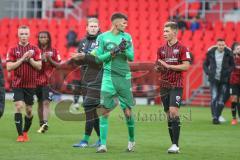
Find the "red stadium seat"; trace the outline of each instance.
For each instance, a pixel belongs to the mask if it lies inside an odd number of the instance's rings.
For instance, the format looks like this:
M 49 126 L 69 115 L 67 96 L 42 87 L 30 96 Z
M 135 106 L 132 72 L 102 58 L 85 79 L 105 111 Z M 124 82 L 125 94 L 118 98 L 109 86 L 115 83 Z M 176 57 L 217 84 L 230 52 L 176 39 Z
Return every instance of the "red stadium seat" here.
M 223 27 L 223 22 L 219 21 L 216 21 L 214 25 L 214 30 L 215 32 L 219 32 L 223 31 L 224 25 Z
M 203 36 L 203 31 L 201 30 L 196 30 L 193 35 L 193 39 L 192 37 L 193 42 L 197 43 L 198 42 L 202 40 Z
M 192 35 L 192 31 L 188 30 L 186 30 L 183 32 L 182 39 L 181 37 L 182 41 L 191 41 Z
M 231 32 L 235 31 L 235 23 L 233 22 L 226 22 L 225 28 L 225 32 L 228 31 L 226 32 Z

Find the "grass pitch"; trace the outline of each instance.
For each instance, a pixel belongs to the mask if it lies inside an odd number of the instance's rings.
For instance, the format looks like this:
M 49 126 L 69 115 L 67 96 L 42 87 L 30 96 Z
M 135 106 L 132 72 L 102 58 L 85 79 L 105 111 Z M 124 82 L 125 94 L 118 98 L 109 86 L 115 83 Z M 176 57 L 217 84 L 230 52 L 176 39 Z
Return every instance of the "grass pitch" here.
M 194 159 L 195 160 L 207 159 L 216 160 L 234 160 L 239 159 L 240 155 L 239 149 L 240 147 L 240 124 L 233 126 L 230 124 L 231 116 L 231 110 L 225 108 L 223 115 L 227 120 L 224 124 L 218 125 L 212 125 L 211 121 L 210 108 L 190 107 L 185 106 L 181 108 L 181 112 L 182 126 L 180 138 L 180 149 L 181 153 L 176 155 L 170 155 L 166 152 L 170 144 L 170 139 L 168 135 L 167 124 L 163 112 L 163 108 L 159 106 L 137 106 L 134 108 L 136 125 L 136 151 L 132 153 L 126 153 L 125 151 L 127 144 L 127 128 L 123 119 L 123 115 L 120 109 L 116 108 L 112 113 L 110 117 L 108 140 L 108 152 L 101 154 L 95 154 L 96 148 L 84 148 L 86 149 L 73 148 L 72 145 L 80 140 L 83 134 L 84 128 L 84 122 L 74 121 L 61 121 L 54 113 L 55 104 L 51 104 L 52 112 L 49 122 L 49 131 L 43 135 L 36 132 L 38 128 L 38 118 L 36 112 L 36 106 L 34 106 L 34 117 L 33 124 L 29 132 L 30 142 L 20 143 L 16 142 L 17 133 L 13 119 L 14 108 L 12 102 L 8 101 L 4 115 L 0 121 L 0 159 L 3 160 L 86 160 L 96 160 L 100 159 L 109 160 L 115 160 L 119 159 L 128 160 L 163 160 L 167 159 L 188 160 Z M 96 135 L 94 131 L 90 140 L 90 144 L 94 143 L 97 139 Z

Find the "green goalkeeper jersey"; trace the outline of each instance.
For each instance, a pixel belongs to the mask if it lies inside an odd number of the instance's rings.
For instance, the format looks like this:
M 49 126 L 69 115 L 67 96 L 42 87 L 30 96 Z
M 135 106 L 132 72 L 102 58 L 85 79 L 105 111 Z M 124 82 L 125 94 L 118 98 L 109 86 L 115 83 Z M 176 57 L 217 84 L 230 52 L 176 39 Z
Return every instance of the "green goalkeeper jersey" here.
M 97 40 L 98 46 L 95 50 L 95 56 L 97 57 L 97 61 L 103 62 L 104 72 L 104 76 L 109 76 L 113 77 L 114 76 L 119 76 L 127 78 L 125 79 L 130 79 L 131 77 L 130 67 L 129 66 L 128 61 L 133 61 L 134 59 L 134 54 L 132 40 L 131 36 L 127 33 L 123 32 L 121 32 L 117 35 L 113 34 L 111 31 L 107 31 L 98 36 Z M 114 47 L 118 46 L 122 40 L 123 39 L 124 39 L 128 42 L 126 48 L 123 52 L 119 54 L 114 57 L 112 57 L 110 52 L 112 51 Z

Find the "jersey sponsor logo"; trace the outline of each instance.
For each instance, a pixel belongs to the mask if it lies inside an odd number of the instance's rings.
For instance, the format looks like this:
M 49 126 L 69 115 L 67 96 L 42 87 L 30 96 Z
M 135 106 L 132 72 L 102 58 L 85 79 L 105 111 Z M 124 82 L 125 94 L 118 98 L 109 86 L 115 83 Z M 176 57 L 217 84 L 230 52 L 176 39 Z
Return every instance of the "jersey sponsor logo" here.
M 167 62 L 178 62 L 178 58 L 171 57 L 173 58 L 165 58 L 164 61 Z

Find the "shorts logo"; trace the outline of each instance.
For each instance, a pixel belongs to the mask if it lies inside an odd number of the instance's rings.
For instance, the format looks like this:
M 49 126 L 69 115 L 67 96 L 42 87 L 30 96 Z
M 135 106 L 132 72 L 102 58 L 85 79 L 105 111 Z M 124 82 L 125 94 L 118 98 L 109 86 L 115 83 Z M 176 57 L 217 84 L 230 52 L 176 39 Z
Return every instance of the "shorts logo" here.
M 181 98 L 180 96 L 176 96 L 176 103 L 179 107 L 180 106 Z

